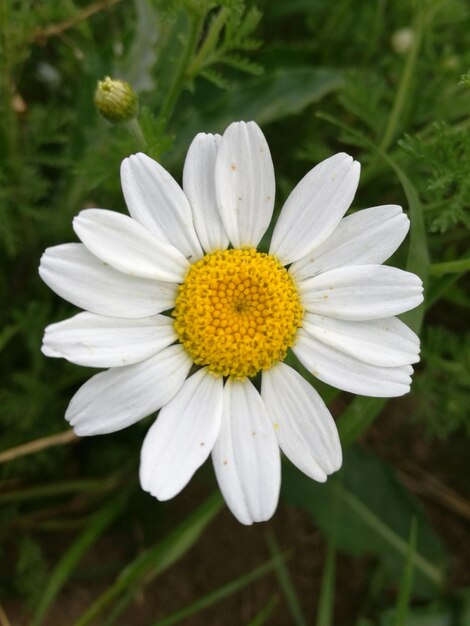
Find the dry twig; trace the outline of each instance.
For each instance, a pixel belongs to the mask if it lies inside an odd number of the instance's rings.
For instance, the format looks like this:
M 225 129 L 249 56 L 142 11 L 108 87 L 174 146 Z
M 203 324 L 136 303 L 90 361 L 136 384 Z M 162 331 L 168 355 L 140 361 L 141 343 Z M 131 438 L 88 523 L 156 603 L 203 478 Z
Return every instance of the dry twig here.
M 96 13 L 109 8 L 123 0 L 99 0 L 86 7 L 75 16 L 61 22 L 38 28 L 34 33 L 32 37 L 32 41 L 39 44 L 44 45 L 49 37 L 60 35 L 67 30 L 84 21 Z
M 72 430 L 69 430 L 53 435 L 34 440 L 22 445 L 0 452 L 0 463 L 8 462 L 22 456 L 28 455 L 45 449 L 54 446 L 75 442 L 79 439 Z
M 403 483 L 412 491 L 442 506 L 457 515 L 467 520 L 470 520 L 470 503 L 463 497 L 429 474 L 418 468 L 413 467 L 412 471 L 414 475 L 402 470 L 398 472 Z

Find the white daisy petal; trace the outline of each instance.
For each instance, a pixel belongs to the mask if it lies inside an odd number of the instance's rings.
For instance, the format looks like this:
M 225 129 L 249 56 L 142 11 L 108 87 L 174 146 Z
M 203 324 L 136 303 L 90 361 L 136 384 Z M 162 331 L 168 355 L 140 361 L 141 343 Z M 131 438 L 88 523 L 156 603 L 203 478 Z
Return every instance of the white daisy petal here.
M 189 267 L 189 263 L 178 249 L 154 236 L 137 221 L 125 215 L 111 211 L 99 209 L 89 209 L 81 212 L 73 221 L 73 227 L 78 236 L 85 245 L 95 256 L 120 271 L 131 275 L 163 281 L 176 282 L 182 282 Z
M 368 320 L 393 316 L 409 310 L 417 306 L 423 301 L 421 280 L 417 275 L 393 267 L 377 265 L 367 265 L 337 268 L 306 280 L 298 284 L 304 308 L 308 311 L 321 315 L 355 321 Z
M 123 318 L 107 317 L 84 312 L 66 320 L 50 325 L 46 328 L 42 347 L 42 351 L 46 356 L 64 358 L 81 366 L 106 368 L 127 365 L 143 361 L 173 343 L 177 339 L 171 318 L 160 315 L 135 320 Z
M 419 358 L 420 344 L 418 336 L 400 320 L 395 317 L 365 321 L 348 321 L 306 313 L 303 321 L 302 326 L 311 336 L 332 347 L 361 361 L 383 367 L 396 367 L 418 362 Z
M 195 229 L 204 251 L 209 252 L 215 249 L 226 249 L 229 242 L 221 220 L 216 197 L 215 178 L 215 164 L 221 136 L 209 134 L 199 133 L 190 145 L 185 161 L 183 173 L 183 189 L 191 204 Z
M 140 478 L 142 488 L 160 500 L 168 500 L 180 492 L 187 484 L 196 470 L 202 465 L 209 455 L 219 432 L 222 414 L 223 382 L 221 377 L 214 377 L 205 367 L 188 379 L 175 397 L 161 411 L 156 421 L 149 430 L 144 442 L 141 455 Z
M 296 356 L 313 375 L 328 384 L 348 392 L 375 397 L 394 397 L 406 394 L 410 388 L 412 368 L 410 364 L 399 367 L 380 367 L 362 362 L 319 341 L 300 328 L 297 335 L 297 342 L 292 349 Z
M 270 369 L 263 372 L 261 394 L 275 428 L 280 447 L 284 453 L 299 469 L 312 478 L 322 482 L 326 480 L 327 475 L 339 469 L 342 462 L 342 452 L 336 425 L 324 402 L 314 388 L 296 371 L 284 363 L 280 363 Z
M 173 245 L 191 262 L 202 257 L 202 250 L 194 228 L 191 210 L 188 200 L 179 185 L 167 171 L 158 163 L 143 153 L 139 153 L 126 158 L 121 164 L 121 177 L 123 193 L 131 216 L 143 225 L 158 238 Z
M 56 293 L 73 304 L 96 314 L 115 317 L 140 318 L 158 313 L 173 306 L 176 296 L 177 284 L 155 281 L 124 274 L 110 267 L 90 253 L 83 244 L 70 243 L 48 248 L 42 256 L 39 273 L 44 282 Z
M 279 449 L 274 429 L 271 423 L 264 404 L 258 392 L 249 380 L 238 381 L 229 378 L 224 389 L 224 410 L 220 434 L 213 450 L 212 457 L 217 480 L 228 507 L 240 522 L 248 525 L 258 521 L 266 521 L 272 516 L 277 506 L 279 495 L 281 474 Z
M 238 122 L 230 125 L 226 130 L 221 140 L 216 161 L 215 174 L 216 191 L 221 218 L 226 232 L 234 247 L 249 246 L 256 247 L 267 229 L 272 217 L 275 195 L 275 185 L 274 170 L 269 147 L 261 130 L 255 122 Z
M 409 219 L 398 205 L 385 205 L 362 210 L 343 218 L 331 235 L 318 246 L 311 250 L 309 254 L 292 265 L 289 270 L 296 280 L 302 280 L 342 266 L 381 264 L 393 254 L 403 241 L 409 229 Z
M 284 265 L 300 259 L 325 240 L 334 230 L 349 207 L 354 197 L 359 182 L 360 164 L 344 153 L 339 153 L 325 160 L 312 169 L 297 185 L 286 200 L 274 229 L 270 250 Z
M 154 356 L 142 362 L 127 366 L 109 369 L 94 376 L 81 387 L 71 400 L 65 416 L 79 436 L 111 433 L 122 429 L 136 422 L 159 409 L 172 399 L 184 383 L 192 363 L 184 349 L 179 344 L 166 348 Z

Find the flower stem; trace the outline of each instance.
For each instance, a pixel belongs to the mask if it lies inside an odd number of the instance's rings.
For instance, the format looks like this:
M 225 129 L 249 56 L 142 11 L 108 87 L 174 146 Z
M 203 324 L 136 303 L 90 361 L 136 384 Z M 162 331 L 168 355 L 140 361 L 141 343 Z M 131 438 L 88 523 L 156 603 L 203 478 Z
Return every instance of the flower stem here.
M 203 44 L 196 55 L 188 70 L 188 76 L 192 78 L 197 75 L 197 74 L 203 65 L 206 59 L 216 45 L 221 31 L 230 13 L 227 8 L 223 8 L 219 12 L 214 20 L 213 20 Z
M 142 148 L 146 148 L 147 144 L 145 137 L 143 133 L 140 125 L 136 117 L 127 122 L 127 127 L 131 134 L 135 137 Z
M 424 21 L 421 9 L 419 9 L 416 21 L 415 37 L 412 46 L 405 63 L 396 95 L 379 148 L 380 151 L 386 152 L 390 146 L 393 140 L 406 103 L 407 96 L 410 90 L 410 86 L 423 37 L 424 29 Z
M 437 276 L 445 274 L 456 273 L 462 273 L 470 270 L 470 258 L 452 261 L 439 263 L 435 263 L 430 266 L 430 273 Z
M 178 99 L 185 85 L 188 75 L 188 67 L 193 56 L 199 40 L 201 30 L 205 15 L 197 13 L 190 16 L 190 30 L 187 41 L 186 46 L 173 82 L 162 105 L 159 116 L 159 121 L 168 122 L 172 114 Z

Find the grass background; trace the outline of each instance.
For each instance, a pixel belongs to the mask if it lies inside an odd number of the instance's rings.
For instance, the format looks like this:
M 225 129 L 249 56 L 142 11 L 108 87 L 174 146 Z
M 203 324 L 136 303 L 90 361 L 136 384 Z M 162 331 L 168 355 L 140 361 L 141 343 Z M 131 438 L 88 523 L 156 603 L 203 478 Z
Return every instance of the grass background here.
M 338 0 L 247 1 L 171 0 L 46 1 L 6 0 L 0 5 L 0 369 L 0 626 L 220 625 L 463 626 L 470 621 L 468 462 L 470 344 L 467 324 L 470 300 L 464 274 L 469 267 L 470 141 L 470 8 L 465 0 L 368 1 Z M 223 507 L 208 463 L 176 500 L 162 505 L 140 490 L 137 479 L 140 446 L 152 416 L 121 433 L 75 441 L 62 420 L 69 398 L 92 371 L 43 357 L 39 350 L 44 326 L 73 314 L 73 309 L 48 290 L 37 277 L 37 263 L 44 248 L 74 239 L 70 221 L 82 208 L 96 206 L 125 211 L 118 175 L 121 158 L 141 149 L 160 161 L 180 180 L 185 151 L 196 132 L 221 132 L 230 121 L 255 119 L 262 127 L 271 146 L 277 179 L 277 212 L 293 186 L 315 163 L 341 149 L 353 154 L 364 166 L 353 209 L 401 202 L 411 219 L 411 234 L 390 263 L 420 274 L 426 286 L 424 306 L 402 317 L 422 336 L 422 356 L 410 395 L 390 401 L 355 397 L 314 381 L 336 417 L 346 454 L 343 469 L 325 485 L 313 484 L 286 462 L 283 468 L 283 489 L 278 514 L 268 523 L 245 529 Z M 128 81 L 140 98 L 139 134 L 132 125 L 110 125 L 94 109 L 93 95 L 97 81 L 107 75 Z

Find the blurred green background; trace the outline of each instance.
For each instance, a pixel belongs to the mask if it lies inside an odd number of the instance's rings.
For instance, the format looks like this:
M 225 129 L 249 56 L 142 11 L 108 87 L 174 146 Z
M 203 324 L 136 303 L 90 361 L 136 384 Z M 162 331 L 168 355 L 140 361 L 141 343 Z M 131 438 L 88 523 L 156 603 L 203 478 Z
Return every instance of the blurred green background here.
M 470 358 L 468 325 L 470 298 L 464 275 L 470 264 L 470 6 L 466 0 L 277 0 L 145 0 L 49 1 L 5 0 L 0 4 L 0 316 L 0 626 L 170 625 L 463 626 L 470 623 L 469 383 Z M 285 462 L 280 507 L 271 522 L 247 528 L 235 521 L 220 501 L 209 463 L 173 502 L 161 504 L 140 490 L 138 479 L 139 448 L 153 417 L 117 434 L 76 441 L 63 418 L 69 399 L 91 371 L 45 357 L 39 352 L 44 327 L 75 312 L 42 284 L 36 270 L 44 248 L 75 239 L 70 221 L 82 208 L 95 206 L 125 211 L 119 180 L 120 161 L 140 149 L 159 160 L 179 181 L 186 149 L 196 132 L 221 132 L 230 121 L 252 119 L 262 126 L 272 150 L 277 179 L 277 211 L 296 182 L 321 159 L 343 149 L 362 162 L 363 172 L 353 209 L 400 202 L 412 220 L 411 234 L 390 263 L 420 274 L 426 286 L 424 306 L 402 317 L 422 336 L 422 355 L 409 396 L 391 400 L 356 398 L 314 381 L 337 420 L 345 453 L 344 468 L 324 485 L 315 484 Z M 99 116 L 92 101 L 97 81 L 107 75 L 128 81 L 140 98 L 139 125 L 113 125 Z

